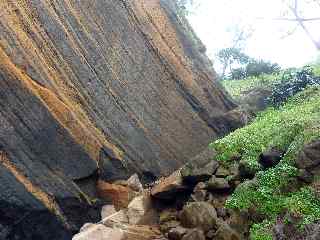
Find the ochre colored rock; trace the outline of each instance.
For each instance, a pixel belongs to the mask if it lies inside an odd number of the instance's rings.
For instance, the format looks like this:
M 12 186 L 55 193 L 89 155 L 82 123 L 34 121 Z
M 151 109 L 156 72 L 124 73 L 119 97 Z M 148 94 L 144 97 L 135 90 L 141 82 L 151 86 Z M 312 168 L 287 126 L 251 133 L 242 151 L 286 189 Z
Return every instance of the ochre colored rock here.
M 203 45 L 190 28 L 183 16 L 177 16 L 175 1 L 145 0 L 117 1 L 105 0 L 54 1 L 23 0 L 0 1 L 0 150 L 5 156 L 0 163 L 0 198 L 3 211 L 0 210 L 0 239 L 8 238 L 29 240 L 34 239 L 69 240 L 71 233 L 77 231 L 85 222 L 98 222 L 99 210 L 86 195 L 86 180 L 92 186 L 96 184 L 97 176 L 106 181 L 126 179 L 135 172 L 149 180 L 161 175 L 168 175 L 198 153 L 214 138 L 226 132 L 229 127 L 220 123 L 216 126 L 210 120 L 214 114 L 222 116 L 236 107 L 216 81 L 216 75 L 204 53 Z M 28 225 L 15 217 L 28 215 Z
M 112 203 L 115 207 L 115 208 L 119 210 L 123 208 L 127 208 L 130 202 L 134 197 L 135 195 L 131 188 L 124 186 L 120 185 L 112 184 L 102 181 L 98 181 L 97 188 L 98 193 L 99 197 L 107 201 L 112 201 Z

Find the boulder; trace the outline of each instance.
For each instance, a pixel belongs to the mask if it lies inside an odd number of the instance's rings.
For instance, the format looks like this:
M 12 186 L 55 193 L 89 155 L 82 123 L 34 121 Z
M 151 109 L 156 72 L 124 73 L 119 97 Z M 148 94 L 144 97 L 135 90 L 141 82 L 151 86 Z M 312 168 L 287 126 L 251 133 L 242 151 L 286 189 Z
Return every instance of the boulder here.
M 185 234 L 186 234 L 188 230 L 180 226 L 174 228 L 169 231 L 168 236 L 169 240 L 181 240 Z
M 80 228 L 80 232 L 84 232 L 85 231 L 89 228 L 94 226 L 96 224 L 90 223 L 86 223 Z
M 137 225 L 150 224 L 148 225 L 156 224 L 158 220 L 158 215 L 157 211 L 153 208 L 152 202 L 150 196 L 145 194 L 137 197 L 132 200 L 128 206 L 127 215 L 128 213 L 129 222 L 130 224 Z
M 139 225 L 125 225 L 127 226 L 122 226 L 122 229 L 125 233 L 125 240 L 166 240 L 162 234 L 161 233 L 158 227 L 154 226 Z M 110 239 L 108 240 L 112 240 L 114 239 Z
M 72 240 L 111 240 L 109 239 L 116 240 L 126 240 L 125 235 L 123 231 L 119 229 L 117 229 L 109 228 L 101 224 L 95 224 L 91 226 L 73 237 Z
M 192 196 L 193 200 L 198 201 L 204 201 L 206 200 L 207 192 L 206 190 L 207 184 L 206 184 L 202 182 L 201 182 L 197 184 L 194 189 L 193 192 Z
M 216 191 L 220 192 L 221 191 L 229 191 L 231 187 L 230 186 L 227 180 L 223 178 L 219 178 L 214 176 L 208 181 L 207 186 L 207 190 L 214 192 Z
M 302 150 L 298 156 L 296 160 L 296 166 L 300 169 L 304 169 L 309 172 L 315 175 L 320 175 L 320 157 L 319 159 L 320 153 L 320 140 L 315 140 L 305 145 Z
M 221 223 L 220 226 L 215 234 L 214 240 L 241 240 L 241 238 L 229 225 L 225 223 Z
M 111 215 L 115 214 L 117 212 L 114 206 L 115 205 L 106 205 L 102 207 L 101 214 L 101 219 L 104 219 L 110 216 Z
M 266 109 L 269 104 L 268 99 L 271 95 L 272 97 L 272 90 L 266 88 L 258 87 L 242 93 L 244 96 L 242 100 L 241 98 L 241 103 L 243 103 L 247 105 L 252 111 L 257 112 L 261 111 L 265 109 Z
M 151 194 L 154 198 L 166 200 L 175 200 L 179 194 L 186 193 L 191 191 L 189 187 L 183 184 L 183 182 L 180 171 L 176 171 L 168 177 L 166 178 L 161 178 L 157 183 L 151 190 Z
M 193 229 L 189 231 L 183 236 L 182 240 L 204 240 L 206 239 L 204 234 L 203 231 L 202 231 L 198 229 Z
M 221 136 L 223 136 L 230 132 L 242 127 L 248 124 L 255 116 L 254 112 L 244 107 L 238 107 L 226 113 L 221 114 L 217 114 L 217 115 L 210 118 L 209 122 L 210 126 L 215 127 L 213 128 L 219 129 L 220 135 Z
M 209 164 L 211 164 L 214 159 L 216 155 L 216 154 L 215 150 L 211 147 L 208 147 L 206 148 L 195 156 L 190 159 L 189 158 L 189 162 L 194 163 L 198 163 L 196 164 L 200 167 L 203 167 Z M 215 171 L 214 169 L 213 171 Z
M 183 227 L 190 228 L 197 228 L 201 229 L 206 232 L 217 227 L 218 220 L 216 211 L 214 207 L 208 203 L 206 202 L 193 202 L 195 203 L 190 203 L 186 204 L 180 213 L 179 218 Z
M 129 187 L 120 185 L 112 184 L 99 180 L 97 185 L 97 189 L 99 197 L 105 200 L 110 202 L 110 200 L 117 210 L 119 210 L 128 206 L 129 202 L 133 199 L 135 195 L 134 193 Z
M 312 183 L 312 182 L 314 178 L 314 177 L 311 173 L 304 169 L 299 169 L 298 174 L 298 176 L 297 176 L 299 180 L 303 182 L 308 184 Z
M 189 184 L 193 184 L 194 185 L 200 182 L 203 182 L 209 180 L 213 174 L 214 174 L 217 169 L 219 165 L 217 161 L 211 161 L 209 164 L 203 167 L 198 167 L 196 163 L 188 163 L 181 169 L 181 173 L 183 181 Z
M 162 211 L 161 212 L 159 215 L 160 224 L 162 224 L 169 221 L 173 221 L 177 220 L 178 216 L 178 213 L 176 209 L 166 209 Z
M 265 170 L 266 169 L 276 166 L 279 163 L 283 156 L 285 152 L 276 148 L 271 148 L 271 149 L 263 153 L 259 156 L 259 162 Z
M 223 178 L 228 176 L 232 174 L 231 173 L 229 170 L 222 166 L 220 166 L 217 170 L 215 174 L 216 177 L 221 177 Z
M 230 218 L 228 219 L 228 223 L 230 227 L 238 233 L 241 234 L 242 238 L 245 238 L 249 233 L 250 228 L 252 224 L 252 220 L 255 220 L 255 214 L 249 215 L 251 214 L 247 211 L 243 211 L 233 210 L 228 209 L 229 215 L 230 213 Z
M 255 175 L 258 170 L 259 169 L 255 169 L 250 166 L 247 162 L 242 160 L 242 161 L 239 162 L 238 171 L 239 169 L 239 175 L 241 179 L 253 179 Z
M 110 224 L 117 223 L 129 224 L 129 220 L 126 208 L 121 210 L 107 217 L 102 219 L 102 223 L 106 225 L 106 226 L 110 226 Z
M 168 221 L 161 224 L 160 227 L 161 232 L 165 233 L 169 233 L 171 229 L 173 229 L 180 226 L 181 225 L 179 221 L 173 220 L 169 221 Z
M 127 181 L 127 183 L 128 187 L 129 187 L 134 191 L 138 192 L 142 192 L 143 191 L 143 187 L 140 181 L 138 174 L 135 174 L 131 176 Z

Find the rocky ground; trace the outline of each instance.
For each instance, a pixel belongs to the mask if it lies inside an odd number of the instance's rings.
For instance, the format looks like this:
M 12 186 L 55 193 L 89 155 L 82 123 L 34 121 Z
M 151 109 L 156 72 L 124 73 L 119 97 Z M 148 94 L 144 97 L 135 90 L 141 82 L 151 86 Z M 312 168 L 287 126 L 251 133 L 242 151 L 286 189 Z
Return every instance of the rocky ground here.
M 197 163 L 189 163 L 169 176 L 160 179 L 152 184 L 143 187 L 139 180 L 138 175 L 134 175 L 125 181 L 117 181 L 113 183 L 99 182 L 98 187 L 100 195 L 103 199 L 108 200 L 112 204 L 103 206 L 101 213 L 101 221 L 95 224 L 89 223 L 84 225 L 79 234 L 74 236 L 73 240 L 153 240 L 207 240 L 211 239 L 218 240 L 232 240 L 249 239 L 249 228 L 252 222 L 263 217 L 253 210 L 242 212 L 225 208 L 225 202 L 238 185 L 245 181 L 255 181 L 255 177 L 238 163 L 232 168 L 226 169 L 215 160 L 211 160 L 214 153 L 209 150 L 200 156 Z M 310 180 L 310 174 L 316 173 L 319 169 L 319 142 L 315 142 L 306 146 L 295 163 L 300 169 L 299 181 L 306 183 Z M 302 232 L 293 234 L 296 230 L 292 226 L 284 224 L 279 218 L 278 224 L 274 226 L 274 239 L 306 239 L 315 240 L 320 239 L 319 224 L 308 225 Z M 265 168 L 269 168 L 279 163 L 283 153 L 275 149 L 271 149 L 260 156 L 260 162 Z

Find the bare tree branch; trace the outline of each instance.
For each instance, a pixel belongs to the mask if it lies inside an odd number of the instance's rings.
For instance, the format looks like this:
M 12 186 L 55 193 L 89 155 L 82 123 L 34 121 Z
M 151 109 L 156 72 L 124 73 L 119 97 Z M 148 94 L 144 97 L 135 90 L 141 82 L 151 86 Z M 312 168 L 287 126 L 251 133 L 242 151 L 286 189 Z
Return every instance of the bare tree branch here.
M 299 21 L 305 22 L 308 21 L 320 21 L 320 17 L 310 18 L 298 18 L 300 19 L 294 18 L 285 18 L 279 17 L 281 18 L 275 18 L 272 20 L 276 20 L 291 21 L 296 21 L 294 22 Z
M 300 16 L 298 6 L 298 0 L 295 0 L 294 5 L 295 6 L 291 6 L 287 1 L 283 0 L 283 1 L 291 11 L 294 16 L 294 18 L 293 19 L 289 18 L 280 18 L 277 20 L 295 21 L 296 21 L 306 34 L 313 43 L 318 50 L 320 50 L 320 41 L 317 41 L 313 36 L 308 29 L 305 24 L 306 21 L 316 21 L 320 19 L 318 18 L 305 18 Z

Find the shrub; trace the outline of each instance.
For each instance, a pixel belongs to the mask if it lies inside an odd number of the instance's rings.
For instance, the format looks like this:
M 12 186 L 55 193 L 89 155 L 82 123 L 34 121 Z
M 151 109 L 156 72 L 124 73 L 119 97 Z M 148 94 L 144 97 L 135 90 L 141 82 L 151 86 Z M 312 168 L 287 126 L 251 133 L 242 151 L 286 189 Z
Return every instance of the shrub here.
M 289 69 L 283 72 L 280 82 L 273 87 L 273 93 L 269 100 L 272 105 L 278 106 L 284 102 L 290 97 L 303 90 L 308 86 L 318 84 L 320 84 L 320 78 L 314 75 L 313 68 L 309 66 L 305 66 L 300 70 L 293 69 Z
M 257 77 L 263 74 L 270 74 L 279 72 L 281 69 L 279 65 L 275 63 L 267 62 L 263 60 L 252 60 L 247 64 L 246 69 L 246 76 L 253 76 Z

